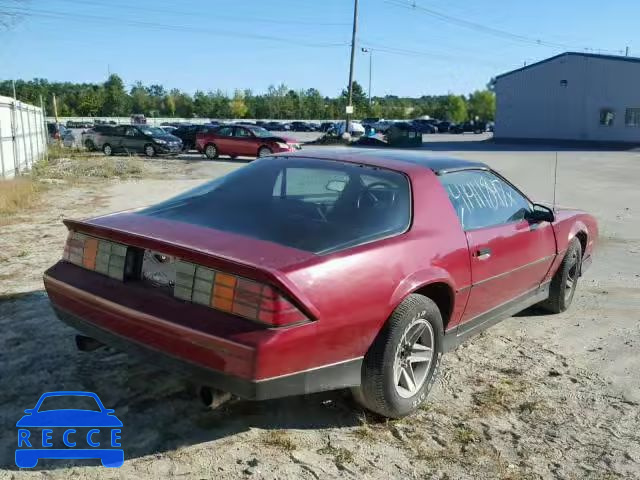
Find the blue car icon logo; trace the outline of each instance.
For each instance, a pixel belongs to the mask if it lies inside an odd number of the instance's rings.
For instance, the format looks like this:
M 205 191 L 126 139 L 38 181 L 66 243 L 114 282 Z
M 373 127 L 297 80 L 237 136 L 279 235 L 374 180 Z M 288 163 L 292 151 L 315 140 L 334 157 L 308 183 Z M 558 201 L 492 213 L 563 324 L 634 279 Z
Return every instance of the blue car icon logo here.
M 21 468 L 34 468 L 40 459 L 100 459 L 103 466 L 114 468 L 122 466 L 124 462 L 124 453 L 120 443 L 122 422 L 113 414 L 114 410 L 105 408 L 98 396 L 93 392 L 71 391 L 59 391 L 44 393 L 33 408 L 25 410 L 26 414 L 17 422 L 18 432 L 18 447 L 15 452 L 15 464 Z M 54 442 L 62 444 L 65 448 L 54 448 Z M 70 404 L 77 408 L 67 408 Z

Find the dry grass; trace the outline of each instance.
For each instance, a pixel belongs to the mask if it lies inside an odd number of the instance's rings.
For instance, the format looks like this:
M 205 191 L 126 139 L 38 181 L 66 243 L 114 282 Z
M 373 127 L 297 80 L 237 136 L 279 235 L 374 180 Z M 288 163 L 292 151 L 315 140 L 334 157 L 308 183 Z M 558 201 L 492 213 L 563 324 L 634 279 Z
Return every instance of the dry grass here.
M 33 206 L 37 203 L 41 186 L 28 177 L 20 177 L 9 180 L 0 180 L 0 215 L 4 216 L 14 214 L 20 211 L 25 210 Z
M 289 434 L 284 431 L 280 430 L 274 430 L 266 432 L 262 440 L 265 445 L 276 447 L 286 451 L 294 451 L 297 447 Z
M 346 464 L 354 462 L 354 454 L 349 450 L 343 447 L 336 447 L 332 445 L 330 439 L 328 439 L 327 444 L 323 447 L 317 450 L 317 453 L 324 455 L 328 455 L 333 457 L 335 465 L 340 469 L 344 469 Z
M 93 178 L 103 179 L 114 178 L 141 178 L 144 170 L 144 162 L 138 157 L 132 157 L 126 156 L 118 157 L 89 156 L 85 155 L 70 156 L 62 158 L 51 159 L 47 162 L 42 162 L 33 169 L 33 177 L 40 179 L 56 179 L 75 182 Z

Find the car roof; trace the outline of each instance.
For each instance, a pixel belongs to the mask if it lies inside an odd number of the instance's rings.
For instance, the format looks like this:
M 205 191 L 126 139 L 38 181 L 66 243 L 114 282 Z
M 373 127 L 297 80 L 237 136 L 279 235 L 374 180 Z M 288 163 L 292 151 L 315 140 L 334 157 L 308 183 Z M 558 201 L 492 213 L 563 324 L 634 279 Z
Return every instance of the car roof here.
M 342 149 L 331 149 L 315 152 L 308 151 L 283 154 L 281 156 L 314 158 L 372 165 L 402 171 L 408 174 L 412 166 L 423 167 L 432 171 L 437 175 L 441 175 L 450 172 L 464 170 L 477 169 L 490 170 L 486 163 L 447 157 L 433 157 L 417 151 L 406 151 L 374 149 L 368 149 L 356 150 L 352 148 L 348 150 Z

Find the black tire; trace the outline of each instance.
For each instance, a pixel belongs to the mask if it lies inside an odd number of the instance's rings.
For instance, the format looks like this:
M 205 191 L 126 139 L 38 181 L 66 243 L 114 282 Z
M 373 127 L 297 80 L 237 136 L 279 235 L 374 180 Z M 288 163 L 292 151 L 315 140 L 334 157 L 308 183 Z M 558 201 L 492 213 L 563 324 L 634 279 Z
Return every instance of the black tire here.
M 147 157 L 153 157 L 156 155 L 156 151 L 155 147 L 151 144 L 146 144 L 144 147 L 144 152 Z
M 579 277 L 581 272 L 582 254 L 581 244 L 576 237 L 570 243 L 567 249 L 566 254 L 551 281 L 549 294 L 549 298 L 545 301 L 538 305 L 551 313 L 560 313 L 566 311 L 571 304 L 576 290 Z
M 257 155 L 258 158 L 268 155 L 270 155 L 273 153 L 271 149 L 268 147 L 263 146 L 259 148 Z
M 84 144 L 85 148 L 89 151 L 93 151 L 95 150 L 95 146 L 92 140 L 88 139 L 84 141 Z
M 105 143 L 102 148 L 104 155 L 109 156 L 113 155 L 113 150 L 112 146 L 108 143 Z
M 218 157 L 218 151 L 216 145 L 215 145 L 211 143 L 205 146 L 204 151 L 206 157 L 210 159 L 214 159 Z
M 397 307 L 374 341 L 363 361 L 361 386 L 352 390 L 355 399 L 364 407 L 385 417 L 400 418 L 412 413 L 424 402 L 437 376 L 442 354 L 443 326 L 441 314 L 436 304 L 429 298 L 416 294 L 411 294 Z M 420 323 L 425 327 L 419 338 L 428 332 L 431 337 L 432 350 L 430 363 L 423 368 L 426 373 L 421 385 L 412 396 L 401 396 L 396 385 L 394 372 L 398 355 L 402 357 L 401 343 L 409 332 Z M 425 320 L 430 326 L 430 333 L 425 325 Z

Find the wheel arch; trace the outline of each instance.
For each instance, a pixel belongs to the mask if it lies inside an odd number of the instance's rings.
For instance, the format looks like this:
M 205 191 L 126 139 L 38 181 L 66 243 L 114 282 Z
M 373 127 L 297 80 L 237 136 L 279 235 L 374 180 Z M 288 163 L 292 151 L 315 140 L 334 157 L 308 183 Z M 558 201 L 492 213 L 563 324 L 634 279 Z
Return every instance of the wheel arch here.
M 442 317 L 443 325 L 445 331 L 452 318 L 455 307 L 456 291 L 453 280 L 447 271 L 441 268 L 434 267 L 429 269 L 415 274 L 409 277 L 399 284 L 392 297 L 391 308 L 389 316 L 408 295 L 413 294 L 417 294 L 425 296 L 435 302 L 439 309 Z

